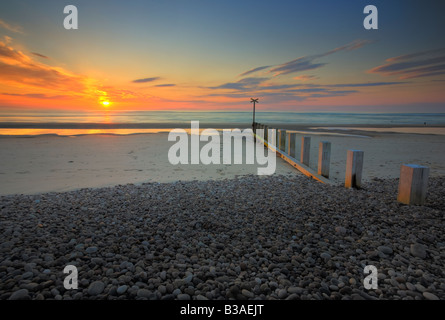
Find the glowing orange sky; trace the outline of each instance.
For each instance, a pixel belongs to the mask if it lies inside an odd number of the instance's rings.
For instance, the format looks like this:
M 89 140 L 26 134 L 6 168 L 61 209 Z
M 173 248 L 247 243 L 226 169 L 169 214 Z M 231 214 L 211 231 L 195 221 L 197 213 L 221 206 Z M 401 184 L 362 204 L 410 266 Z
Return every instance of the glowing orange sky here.
M 411 33 L 409 38 L 405 33 L 413 28 L 403 19 L 387 24 L 382 31 L 366 32 L 361 25 L 348 29 L 337 29 L 330 16 L 319 17 L 320 8 L 308 4 L 304 15 L 300 13 L 299 19 L 285 9 L 296 4 L 286 1 L 272 7 L 241 5 L 232 1 L 187 5 L 173 0 L 170 5 L 137 1 L 133 5 L 110 1 L 115 6 L 102 6 L 88 2 L 79 7 L 83 19 L 78 31 L 68 31 L 61 27 L 62 15 L 55 14 L 52 2 L 43 1 L 39 6 L 29 0 L 28 4 L 39 15 L 33 15 L 12 3 L 0 3 L 0 108 L 56 109 L 73 110 L 207 110 L 250 109 L 250 97 L 260 98 L 259 110 L 322 110 L 339 111 L 353 107 L 358 111 L 373 111 L 374 107 L 403 112 L 406 106 L 417 106 L 419 112 L 427 111 L 424 106 L 433 106 L 431 110 L 445 112 L 444 79 L 445 43 L 435 27 L 442 19 L 434 13 L 422 26 L 424 34 Z M 340 1 L 336 6 L 326 1 L 326 12 L 338 11 L 342 13 L 347 21 L 356 21 L 355 11 L 359 6 Z M 379 9 L 389 15 L 399 12 L 394 4 L 386 4 Z M 254 10 L 263 20 L 243 17 L 246 10 Z M 278 18 L 268 17 L 271 10 L 282 15 Z M 207 16 L 217 8 L 222 15 Z M 142 9 L 156 14 L 146 18 Z M 120 18 L 120 23 L 106 17 Z M 417 10 L 414 5 L 405 12 Z M 305 33 L 296 32 L 304 26 Z M 202 25 L 207 18 L 210 23 Z M 36 20 L 35 16 L 46 18 Z

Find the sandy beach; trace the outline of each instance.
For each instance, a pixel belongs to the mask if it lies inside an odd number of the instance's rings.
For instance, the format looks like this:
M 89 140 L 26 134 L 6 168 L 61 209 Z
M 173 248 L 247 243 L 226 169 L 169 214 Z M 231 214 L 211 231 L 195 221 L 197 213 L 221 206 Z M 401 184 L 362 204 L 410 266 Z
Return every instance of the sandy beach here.
M 67 191 L 90 187 L 103 187 L 129 183 L 138 184 L 146 182 L 165 182 L 232 178 L 250 174 L 256 174 L 258 166 L 245 164 L 173 165 L 168 162 L 168 150 L 175 143 L 168 140 L 168 134 L 163 132 L 154 134 L 114 135 L 50 136 L 37 136 L 28 138 L 0 137 L 0 175 L 1 179 L 0 194 L 30 194 L 57 191 Z M 332 145 L 330 177 L 333 182 L 340 184 L 344 182 L 347 149 L 356 149 L 364 151 L 364 159 L 363 180 L 369 181 L 375 178 L 399 178 L 400 165 L 408 163 L 420 164 L 430 167 L 430 176 L 445 176 L 445 137 L 440 134 L 429 134 L 430 128 L 405 128 L 402 132 L 378 132 L 380 128 L 355 128 L 350 130 L 316 129 L 309 127 L 298 127 L 297 144 L 301 141 L 301 135 L 311 135 L 311 148 L 310 167 L 316 169 L 318 158 L 318 145 L 320 141 L 330 141 Z M 277 158 L 275 175 L 300 175 L 299 172 L 281 159 Z M 443 132 L 445 128 L 435 128 L 437 132 Z M 423 134 L 405 133 L 413 131 Z
M 312 135 L 311 166 L 315 168 L 318 141 L 329 140 L 332 144 L 331 172 L 335 185 L 322 184 L 301 174 L 278 157 L 275 175 L 256 176 L 257 165 L 171 165 L 166 156 L 171 145 L 165 133 L 129 135 L 93 135 L 69 137 L 39 136 L 28 138 L 0 137 L 1 156 L 0 229 L 3 238 L 0 247 L 0 300 L 248 300 L 445 300 L 443 269 L 445 261 L 445 239 L 443 235 L 445 168 L 443 163 L 445 146 L 444 135 L 378 132 L 353 129 L 353 133 L 337 132 L 333 135 L 318 129 Z M 402 163 L 426 164 L 431 168 L 426 201 L 423 206 L 405 206 L 396 201 L 399 170 Z M 343 185 L 346 150 L 351 148 L 365 151 L 364 182 L 362 189 L 345 189 Z M 77 289 L 66 289 L 62 272 L 67 265 L 77 267 L 79 283 Z M 378 288 L 370 290 L 364 284 L 364 266 L 376 266 Z

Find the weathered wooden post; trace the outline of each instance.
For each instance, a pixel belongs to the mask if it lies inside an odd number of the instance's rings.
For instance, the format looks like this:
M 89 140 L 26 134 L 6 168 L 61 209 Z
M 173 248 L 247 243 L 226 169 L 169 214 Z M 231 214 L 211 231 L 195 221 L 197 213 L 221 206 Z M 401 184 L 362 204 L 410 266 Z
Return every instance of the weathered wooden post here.
M 419 205 L 423 205 L 425 201 L 427 189 L 429 171 L 428 167 L 412 164 L 405 164 L 401 166 L 399 183 L 398 190 L 398 195 L 397 200 L 402 203 L 406 204 Z
M 310 144 L 311 138 L 306 136 L 304 137 L 302 137 L 301 152 L 300 158 L 300 162 L 308 166 L 309 166 L 310 152 Z
M 284 133 L 284 144 L 283 149 L 286 154 L 289 154 L 288 145 L 289 137 L 289 133 L 288 135 L 287 129 Z
M 268 141 L 268 129 L 269 129 L 267 125 L 264 125 L 264 141 Z
M 281 151 L 285 151 L 286 145 L 286 130 L 280 130 L 280 143 L 279 148 Z
M 270 145 L 276 147 L 276 137 L 277 133 L 275 128 L 269 128 L 270 131 L 268 131 L 268 145 Z
M 331 143 L 327 141 L 321 141 L 319 144 L 318 168 L 318 174 L 323 176 L 327 178 L 329 178 L 330 163 L 331 147 Z
M 276 138 L 277 144 L 276 142 L 276 147 L 279 151 L 281 143 L 281 133 L 282 129 L 277 129 L 276 134 Z
M 296 137 L 297 133 L 293 132 L 289 132 L 288 134 L 287 145 L 288 155 L 294 158 L 296 157 Z
M 257 132 L 259 137 L 263 139 L 264 139 L 264 125 L 260 123 L 258 123 L 257 128 Z
M 346 169 L 345 184 L 345 188 L 361 188 L 361 182 L 363 166 L 364 152 L 359 150 L 348 150 L 347 153 Z

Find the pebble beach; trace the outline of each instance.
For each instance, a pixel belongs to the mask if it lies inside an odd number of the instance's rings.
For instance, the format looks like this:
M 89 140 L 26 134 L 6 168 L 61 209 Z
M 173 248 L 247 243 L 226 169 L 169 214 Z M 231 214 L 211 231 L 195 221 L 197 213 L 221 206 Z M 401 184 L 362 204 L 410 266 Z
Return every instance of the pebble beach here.
M 445 299 L 445 235 L 445 177 L 429 177 L 427 201 L 423 206 L 408 206 L 396 202 L 398 179 L 373 179 L 358 190 L 322 184 L 301 175 L 288 176 L 278 175 L 263 177 L 250 175 L 239 178 L 203 181 L 152 182 L 139 185 L 129 184 L 103 188 L 86 188 L 62 193 L 54 192 L 30 195 L 0 196 L 0 299 L 65 300 L 173 300 L 283 299 L 294 300 L 432 300 Z M 78 269 L 78 289 L 65 289 L 63 270 L 69 264 Z M 378 289 L 364 288 L 364 268 L 369 264 L 378 269 Z

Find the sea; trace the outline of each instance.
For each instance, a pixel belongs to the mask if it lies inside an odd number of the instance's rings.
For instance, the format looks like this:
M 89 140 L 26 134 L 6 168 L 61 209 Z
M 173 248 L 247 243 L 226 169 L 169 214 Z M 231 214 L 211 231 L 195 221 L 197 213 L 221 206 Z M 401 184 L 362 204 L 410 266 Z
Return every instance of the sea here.
M 9 136 L 59 135 L 63 136 L 93 134 L 131 134 L 164 132 L 168 129 L 190 127 L 191 121 L 198 121 L 207 128 L 245 128 L 250 127 L 253 120 L 253 112 L 241 111 L 135 111 L 115 112 L 111 111 L 97 112 L 65 112 L 6 112 L 0 113 L 0 135 Z M 379 126 L 445 126 L 445 113 L 346 113 L 324 112 L 269 112 L 261 111 L 255 113 L 255 122 L 273 125 L 278 128 L 280 124 L 285 125 L 312 126 L 352 126 L 356 125 Z

